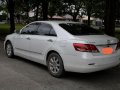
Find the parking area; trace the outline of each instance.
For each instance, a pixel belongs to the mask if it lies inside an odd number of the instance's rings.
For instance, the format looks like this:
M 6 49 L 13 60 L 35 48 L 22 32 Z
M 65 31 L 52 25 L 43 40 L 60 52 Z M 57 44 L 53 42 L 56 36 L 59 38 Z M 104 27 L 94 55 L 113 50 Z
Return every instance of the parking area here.
M 65 76 L 62 78 L 55 78 L 51 76 L 48 72 L 46 67 L 37 63 L 18 57 L 12 58 L 14 59 L 8 58 L 6 56 L 3 47 L 3 41 L 0 41 L 0 90 L 120 90 L 120 66 L 107 70 L 94 73 L 87 74 L 73 73 L 67 72 Z

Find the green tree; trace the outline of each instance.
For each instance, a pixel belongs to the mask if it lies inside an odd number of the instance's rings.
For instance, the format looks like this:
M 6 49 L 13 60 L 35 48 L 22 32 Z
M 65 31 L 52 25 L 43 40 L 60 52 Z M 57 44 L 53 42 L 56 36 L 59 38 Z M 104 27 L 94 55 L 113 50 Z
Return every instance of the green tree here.
M 51 18 L 52 18 L 52 16 L 56 15 L 54 14 L 63 15 L 61 14 L 62 10 L 62 6 L 63 4 L 62 0 L 56 1 L 58 0 L 52 0 L 49 2 L 49 6 L 48 10 L 49 8 L 48 12 Z
M 37 8 L 36 9 L 36 14 L 35 18 L 36 16 L 36 20 L 38 20 L 39 8 L 40 5 L 42 8 L 42 14 L 41 14 L 43 18 L 43 20 L 48 20 L 48 9 L 50 0 L 28 0 L 29 4 L 26 5 L 32 6 L 32 10 L 33 9 Z M 31 9 L 31 7 L 29 7 L 29 11 Z
M 24 10 L 24 2 L 19 0 L 14 0 L 15 6 L 15 10 L 14 14 L 18 21 L 17 23 L 20 23 L 20 18 L 21 18 L 23 13 L 25 13 Z
M 73 16 L 73 21 L 77 21 L 76 20 L 77 15 L 79 15 L 79 12 L 83 5 L 83 0 L 65 0 L 64 2 L 65 4 L 63 5 L 67 6 L 65 8 L 65 12 Z
M 43 20 L 48 20 L 48 10 L 49 4 L 49 0 L 42 0 L 42 8 Z
M 116 19 L 120 20 L 120 0 L 117 0 L 116 9 Z
M 30 3 L 30 4 L 32 7 L 33 10 L 34 8 L 35 16 L 35 20 L 38 21 L 38 16 L 41 9 L 40 9 L 42 1 L 43 0 L 31 0 Z
M 99 11 L 98 7 L 99 9 L 99 4 L 103 1 L 101 0 L 83 0 L 85 10 L 87 14 L 88 18 L 88 24 L 90 27 L 90 18 L 93 13 L 97 13 L 96 12 L 97 9 Z
M 23 5 L 22 9 L 25 13 L 26 18 L 25 16 L 26 20 L 26 23 L 29 23 L 30 22 L 29 17 L 29 12 L 31 9 L 31 5 L 30 4 L 31 0 L 23 0 L 22 3 L 23 1 Z
M 104 19 L 105 7 L 105 1 L 103 0 L 98 0 L 98 1 L 95 5 L 93 9 L 92 17 L 93 15 L 94 17 Z

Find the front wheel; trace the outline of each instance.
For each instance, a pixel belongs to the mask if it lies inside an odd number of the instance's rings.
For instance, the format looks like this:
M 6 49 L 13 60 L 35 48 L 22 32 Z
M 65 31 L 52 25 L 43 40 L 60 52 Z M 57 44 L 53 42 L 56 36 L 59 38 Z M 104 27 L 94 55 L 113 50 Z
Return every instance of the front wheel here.
M 56 53 L 52 53 L 48 56 L 47 63 L 48 69 L 51 75 L 55 77 L 61 77 L 64 73 L 64 67 L 63 62 L 60 56 L 58 56 L 60 55 Z
M 13 47 L 11 43 L 9 42 L 7 42 L 6 45 L 5 50 L 8 57 L 11 58 L 14 56 Z

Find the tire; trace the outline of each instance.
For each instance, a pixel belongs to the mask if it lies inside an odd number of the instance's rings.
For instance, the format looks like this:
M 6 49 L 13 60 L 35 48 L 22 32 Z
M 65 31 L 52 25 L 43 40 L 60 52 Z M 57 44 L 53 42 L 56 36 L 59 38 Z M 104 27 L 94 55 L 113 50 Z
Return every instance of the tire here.
M 60 54 L 54 53 L 52 53 L 48 56 L 47 61 L 47 66 L 50 74 L 55 77 L 59 78 L 59 77 L 63 76 L 64 72 L 64 67 L 62 59 L 59 55 Z
M 7 42 L 6 45 L 5 49 L 6 53 L 6 55 L 10 58 L 14 57 L 13 47 L 11 43 L 12 42 Z

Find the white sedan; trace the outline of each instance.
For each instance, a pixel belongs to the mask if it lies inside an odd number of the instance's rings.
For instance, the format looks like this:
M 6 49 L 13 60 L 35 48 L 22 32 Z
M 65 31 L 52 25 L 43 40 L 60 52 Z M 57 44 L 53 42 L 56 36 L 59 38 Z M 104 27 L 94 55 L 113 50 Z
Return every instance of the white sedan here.
M 55 77 L 59 77 L 63 75 L 64 71 L 77 72 L 84 73 L 88 73 L 102 70 L 117 66 L 120 62 L 120 45 L 119 40 L 113 37 L 103 34 L 96 30 L 83 24 L 81 24 L 77 22 L 55 21 L 36 21 L 27 25 L 20 30 L 20 31 L 7 36 L 4 43 L 4 47 L 6 51 L 6 53 L 8 57 L 12 57 L 15 55 L 34 61 L 42 64 L 47 66 L 50 73 L 52 75 Z

